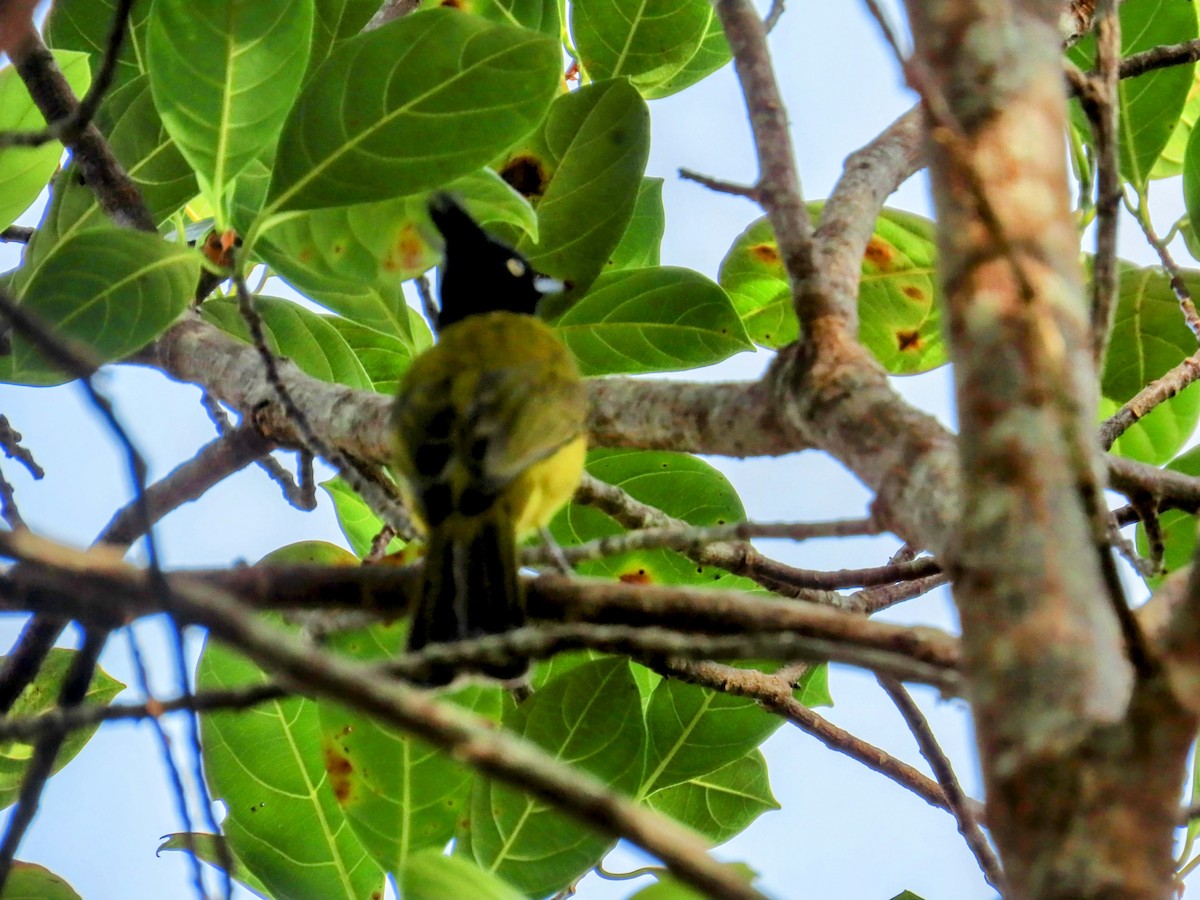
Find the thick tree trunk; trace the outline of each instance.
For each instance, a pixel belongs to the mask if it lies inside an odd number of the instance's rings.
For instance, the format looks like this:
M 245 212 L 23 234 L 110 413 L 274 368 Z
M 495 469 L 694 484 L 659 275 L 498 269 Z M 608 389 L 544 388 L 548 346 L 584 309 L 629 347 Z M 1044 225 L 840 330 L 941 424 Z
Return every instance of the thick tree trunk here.
M 1122 632 L 1119 597 L 1096 516 L 1100 485 L 1093 440 L 1096 382 L 1078 257 L 1080 240 L 1068 204 L 1064 141 L 1066 123 L 1057 2 L 996 2 L 992 0 L 913 0 L 909 5 L 917 57 L 909 72 L 925 101 L 949 327 L 956 363 L 962 481 L 961 516 L 951 562 L 988 799 L 987 820 L 1004 862 L 1010 897 L 1169 897 L 1173 888 L 1172 837 L 1193 722 L 1175 705 L 1152 658 L 1137 665 L 1137 637 Z

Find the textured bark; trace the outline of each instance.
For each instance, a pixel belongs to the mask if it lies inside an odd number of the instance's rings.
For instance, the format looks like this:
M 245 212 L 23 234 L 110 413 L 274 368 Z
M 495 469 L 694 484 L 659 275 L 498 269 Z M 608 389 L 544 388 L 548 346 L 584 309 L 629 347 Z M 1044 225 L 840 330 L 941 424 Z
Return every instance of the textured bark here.
M 1063 139 L 1065 115 L 1055 2 L 929 1 L 909 3 L 917 56 L 914 72 L 930 115 L 930 154 L 950 336 L 956 362 L 962 480 L 957 540 L 948 557 L 963 628 L 964 651 L 987 791 L 989 828 L 1001 852 L 1012 897 L 1168 897 L 1172 889 L 1171 841 L 1191 723 L 1152 671 L 1136 681 L 1104 574 L 1089 498 L 1095 496 L 1094 461 L 1086 449 L 1095 416 L 1095 382 L 1075 227 L 1070 216 Z

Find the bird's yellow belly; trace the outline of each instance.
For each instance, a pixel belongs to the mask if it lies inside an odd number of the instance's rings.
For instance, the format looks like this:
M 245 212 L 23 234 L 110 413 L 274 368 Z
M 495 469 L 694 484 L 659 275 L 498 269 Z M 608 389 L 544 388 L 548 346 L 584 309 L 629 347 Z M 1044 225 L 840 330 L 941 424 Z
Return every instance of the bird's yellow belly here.
M 548 457 L 528 467 L 505 492 L 504 499 L 509 502 L 518 536 L 522 536 L 547 525 L 557 511 L 571 498 L 580 480 L 586 454 L 586 436 L 581 435 Z

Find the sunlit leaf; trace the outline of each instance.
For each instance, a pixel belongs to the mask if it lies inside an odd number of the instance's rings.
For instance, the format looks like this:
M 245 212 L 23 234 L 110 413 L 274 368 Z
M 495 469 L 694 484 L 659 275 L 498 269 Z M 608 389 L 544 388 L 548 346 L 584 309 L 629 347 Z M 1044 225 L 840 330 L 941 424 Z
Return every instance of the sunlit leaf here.
M 1145 185 L 1156 162 L 1172 136 L 1192 85 L 1192 63 L 1153 70 L 1134 78 L 1121 79 L 1118 84 L 1119 144 L 1121 175 L 1139 188 Z M 1196 38 L 1198 34 L 1197 14 L 1192 7 L 1169 0 L 1130 0 L 1120 5 L 1122 57 L 1166 44 L 1172 44 Z M 1094 37 L 1090 35 L 1069 51 L 1070 58 L 1083 68 L 1091 68 L 1096 51 Z M 1091 140 L 1090 128 L 1078 103 L 1072 103 L 1072 121 L 1085 140 Z
M 781 808 L 769 785 L 766 759 L 760 750 L 754 749 L 744 756 L 716 770 L 664 789 L 650 795 L 648 802 L 651 807 L 687 825 L 718 845 L 742 831 L 763 813 Z
M 462 900 L 467 897 L 473 900 L 526 900 L 526 896 L 492 873 L 459 856 L 446 856 L 436 850 L 426 850 L 414 854 L 406 863 L 400 873 L 399 882 L 402 896 L 425 900 Z
M 101 362 L 116 360 L 144 346 L 173 322 L 184 311 L 195 287 L 199 270 L 199 255 L 188 247 L 162 240 L 157 235 L 103 226 L 89 229 L 55 245 L 25 288 L 21 302 L 65 341 L 83 347 L 91 359 Z M 0 357 L 0 381 L 25 384 L 59 384 L 71 379 L 27 338 L 14 332 L 11 355 Z
M 223 208 L 215 207 L 228 182 L 257 157 L 263 145 L 273 142 L 299 90 L 310 47 L 313 19 L 313 0 L 210 0 L 202 5 L 185 0 L 153 0 L 148 33 L 149 74 L 155 102 L 165 126 L 186 159 L 191 163 L 216 210 L 218 222 L 224 222 Z
M 291 360 L 304 372 L 321 380 L 361 389 L 371 389 L 372 383 L 360 362 L 329 318 L 313 312 L 292 301 L 259 295 L 255 300 L 255 306 L 266 332 L 268 344 L 276 354 Z M 202 313 L 207 320 L 244 341 L 250 342 L 249 328 L 242 316 L 236 299 L 209 300 L 202 308 Z
M 369 716 L 336 704 L 322 703 L 319 710 L 326 759 L 337 787 L 338 800 L 356 834 L 377 862 L 390 871 L 406 871 L 412 854 L 424 849 L 444 850 L 464 813 L 474 775 L 470 768 L 433 746 L 375 721 Z M 393 657 L 402 651 L 407 622 L 392 623 L 335 635 L 330 647 L 358 661 L 382 661 Z M 450 702 L 493 720 L 499 720 L 503 708 L 513 703 L 498 686 L 470 685 L 444 698 Z
M 619 487 L 638 500 L 695 526 L 721 525 L 742 520 L 746 515 L 735 490 L 722 473 L 707 463 L 686 454 L 654 451 L 596 449 L 589 451 L 587 469 L 591 475 Z M 753 583 L 715 567 L 701 566 L 676 551 L 656 549 L 635 551 L 578 564 L 579 573 L 619 579 L 633 583 L 690 584 L 736 588 L 756 588 Z M 624 531 L 616 521 L 593 507 L 572 502 L 557 514 L 550 527 L 554 538 L 563 545 L 572 545 Z
M 646 795 L 708 774 L 743 759 L 782 724 L 782 720 L 759 707 L 753 700 L 722 693 L 675 680 L 662 680 L 654 690 L 646 715 L 649 736 L 646 771 L 643 776 L 641 794 Z
M 940 299 L 935 271 L 936 247 L 932 222 L 913 214 L 895 210 L 883 210 L 876 222 L 875 231 L 865 250 L 859 292 L 859 338 L 888 371 L 898 375 L 924 372 L 948 361 L 940 326 Z M 727 290 L 753 341 L 775 349 L 794 341 L 800 333 L 782 260 L 769 223 L 765 217 L 756 220 L 737 238 L 721 264 L 719 282 Z M 811 212 L 819 212 L 819 205 L 812 204 Z
M 645 736 L 639 693 L 626 660 L 607 658 L 580 664 L 554 679 L 504 717 L 504 726 L 543 748 L 561 762 L 580 767 L 618 792 L 629 793 L 636 787 L 642 770 Z M 614 842 L 530 794 L 484 779 L 478 779 L 472 795 L 464 830 L 460 830 L 457 850 L 526 893 L 541 896 L 562 888 L 597 863 Z
M 39 715 L 57 708 L 59 695 L 69 670 L 77 656 L 77 651 L 60 648 L 52 648 L 36 675 L 13 704 L 10 715 L 17 718 Z M 21 741 L 0 742 L 0 809 L 11 805 L 16 799 L 34 749 L 32 744 Z M 83 701 L 87 705 L 108 705 L 126 686 L 97 667 Z M 99 723 L 70 732 L 65 738 L 54 764 L 55 773 L 69 763 L 84 747 L 99 727 Z
M 57 0 L 50 7 L 45 26 L 45 41 L 52 48 L 78 51 L 89 54 L 93 69 L 100 65 L 106 54 L 107 39 L 115 20 L 117 0 Z M 151 3 L 144 0 L 132 4 L 128 25 L 115 70 L 113 86 L 117 88 L 147 71 L 146 36 Z
M 1150 382 L 1162 376 L 1196 350 L 1196 339 L 1186 324 L 1168 277 L 1157 268 L 1142 269 L 1123 264 L 1120 269 L 1118 303 L 1101 381 L 1102 394 L 1116 405 L 1124 404 Z M 1114 445 L 1114 451 L 1148 462 L 1162 463 L 1174 456 L 1184 444 L 1200 419 L 1200 390 L 1190 386 L 1136 423 Z M 1192 292 L 1200 290 L 1200 274 L 1186 274 L 1184 280 Z
M 65 879 L 42 866 L 14 860 L 0 896 L 0 900 L 83 900 Z
M 559 82 L 559 56 L 555 41 L 527 29 L 493 24 L 451 9 L 441 8 L 410 15 L 341 42 L 308 82 L 285 126 L 268 196 L 272 210 L 296 210 L 372 202 L 431 189 L 479 169 L 529 132 L 541 121 Z
M 697 54 L 713 17 L 711 5 L 705 0 L 576 0 L 571 5 L 571 30 L 582 68 L 596 81 L 619 77 L 628 78 L 635 87 L 647 93 L 654 91 L 672 78 Z
M 544 131 L 545 144 L 555 160 L 554 171 L 537 207 L 540 226 L 539 239 L 524 239 L 518 246 L 540 272 L 563 280 L 576 294 L 586 291 L 618 245 L 632 218 L 649 152 L 649 113 L 644 101 L 627 82 L 621 79 L 589 85 L 557 99 L 549 112 Z
M 383 872 L 372 861 L 347 824 L 335 793 L 337 786 L 326 770 L 316 703 L 298 695 L 244 710 L 207 713 L 201 717 L 201 734 L 206 776 L 214 798 L 224 801 L 229 812 L 221 825 L 236 856 L 276 897 L 357 900 L 383 890 Z M 226 689 L 266 681 L 266 675 L 241 655 L 211 640 L 203 651 L 197 673 L 198 689 Z
M 606 271 L 658 266 L 660 262 L 660 249 L 665 227 L 665 214 L 662 198 L 663 178 L 643 178 L 632 217 L 618 245 L 613 251 L 606 265 Z
M 0 229 L 8 227 L 35 201 L 53 175 L 63 152 L 62 145 L 55 140 L 36 148 L 12 147 L 0 148 Z M 44 128 L 46 123 L 14 67 L 7 66 L 0 70 L 0 131 L 34 131 Z M 91 82 L 88 58 L 85 54 L 66 50 L 55 51 L 55 59 L 74 92 L 81 95 Z
M 223 870 L 223 860 L 230 858 L 233 864 L 231 875 L 236 882 L 264 896 L 269 894 L 267 887 L 252 874 L 237 858 L 224 836 L 207 833 L 177 833 L 164 836 L 164 840 L 157 848 L 156 855 L 166 852 L 193 852 L 197 858 L 219 870 Z
M 754 349 L 725 291 L 701 274 L 682 268 L 658 267 L 607 272 L 599 277 L 585 297 L 575 302 L 563 315 L 552 321 L 560 338 L 572 350 L 585 376 L 621 373 L 628 374 L 684 369 L 716 363 L 738 352 Z

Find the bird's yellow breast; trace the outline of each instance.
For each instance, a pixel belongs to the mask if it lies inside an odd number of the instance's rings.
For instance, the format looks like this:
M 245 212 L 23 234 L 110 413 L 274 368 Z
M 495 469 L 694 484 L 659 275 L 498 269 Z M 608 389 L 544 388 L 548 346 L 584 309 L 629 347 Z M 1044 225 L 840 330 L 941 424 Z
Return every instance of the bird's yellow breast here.
M 448 518 L 474 516 L 494 504 L 502 504 L 519 534 L 544 526 L 573 493 L 582 472 L 586 447 L 587 395 L 573 357 L 548 326 L 532 316 L 499 312 L 469 317 L 445 329 L 438 344 L 416 359 L 402 382 L 394 412 L 398 468 L 407 481 L 421 517 L 431 528 Z

